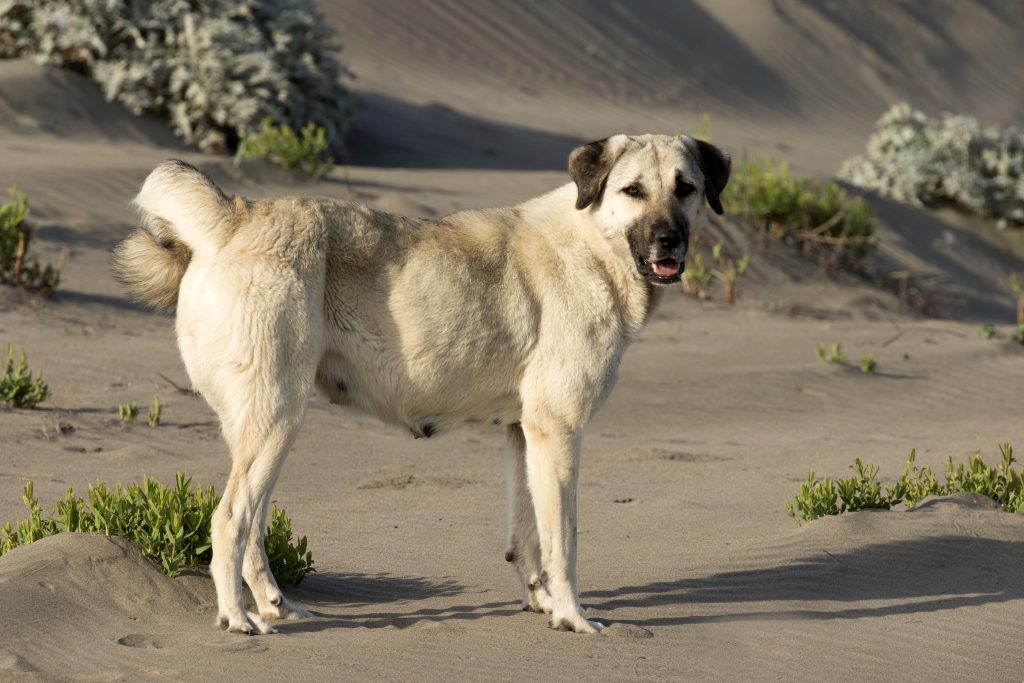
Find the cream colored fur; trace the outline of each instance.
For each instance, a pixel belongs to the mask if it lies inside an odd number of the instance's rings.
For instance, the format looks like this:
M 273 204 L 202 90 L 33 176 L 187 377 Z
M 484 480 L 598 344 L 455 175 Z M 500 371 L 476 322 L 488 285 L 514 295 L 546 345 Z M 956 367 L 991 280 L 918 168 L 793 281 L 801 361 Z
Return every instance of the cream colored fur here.
M 145 222 L 115 253 L 115 271 L 136 296 L 162 308 L 177 302 L 176 335 L 191 382 L 218 414 L 232 458 L 231 474 L 214 518 L 212 574 L 216 584 L 220 624 L 234 632 L 271 633 L 271 620 L 309 615 L 283 596 L 267 566 L 262 537 L 270 495 L 315 385 L 335 402 L 351 404 L 423 437 L 463 422 L 500 422 L 508 429 L 509 549 L 505 557 L 515 566 L 524 590 L 524 608 L 550 613 L 552 627 L 595 633 L 603 626 L 584 617 L 576 579 L 576 496 L 582 431 L 614 386 L 622 353 L 648 318 L 661 290 L 637 269 L 645 257 L 661 258 L 648 228 L 661 217 L 677 225 L 692 225 L 706 210 L 701 194 L 707 183 L 698 143 L 688 138 L 617 136 L 575 151 L 570 164 L 575 182 L 512 208 L 457 213 L 434 222 L 394 216 L 351 203 L 306 199 L 255 201 L 226 198 L 207 177 L 185 163 L 168 161 L 152 172 L 136 200 Z M 259 614 L 243 610 L 243 579 L 252 591 Z M 697 188 L 696 196 L 677 195 L 681 176 Z M 645 197 L 627 196 L 620 187 L 641 182 Z M 679 262 L 685 257 L 685 240 L 664 253 Z M 597 199 L 577 210 L 586 188 Z

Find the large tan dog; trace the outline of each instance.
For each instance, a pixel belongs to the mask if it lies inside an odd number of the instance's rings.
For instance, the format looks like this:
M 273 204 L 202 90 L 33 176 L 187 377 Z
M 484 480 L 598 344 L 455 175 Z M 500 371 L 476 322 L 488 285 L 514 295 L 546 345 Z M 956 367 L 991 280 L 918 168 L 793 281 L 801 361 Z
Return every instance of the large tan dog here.
M 309 616 L 283 596 L 268 568 L 263 539 L 269 497 L 315 385 L 336 402 L 348 403 L 426 437 L 463 421 L 506 424 L 511 446 L 506 459 L 510 523 L 506 559 L 514 565 L 524 588 L 523 608 L 551 614 L 550 626 L 593 634 L 604 627 L 585 618 L 579 599 L 576 568 L 577 486 L 582 431 L 612 389 L 624 350 L 650 316 L 664 285 L 679 281 L 692 226 L 704 217 L 704 198 L 716 213 L 730 172 L 730 158 L 711 144 L 686 137 L 618 135 L 574 149 L 569 159 L 570 184 L 511 208 L 460 212 L 432 222 L 385 214 L 354 203 L 292 198 L 265 202 L 226 197 L 203 173 L 180 161 L 165 161 L 150 174 L 136 200 L 143 223 L 114 250 L 114 272 L 136 298 L 162 309 L 177 305 L 177 336 L 191 382 L 219 415 L 233 468 L 212 525 L 213 563 L 221 627 L 244 633 L 273 633 L 269 620 Z M 243 578 L 251 590 L 259 613 L 248 613 L 243 606 Z

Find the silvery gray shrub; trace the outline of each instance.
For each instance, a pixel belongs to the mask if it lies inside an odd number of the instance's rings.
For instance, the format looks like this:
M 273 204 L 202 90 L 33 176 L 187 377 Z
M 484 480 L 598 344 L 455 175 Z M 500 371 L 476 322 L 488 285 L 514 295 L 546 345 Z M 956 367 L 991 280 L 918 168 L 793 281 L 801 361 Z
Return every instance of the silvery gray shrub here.
M 1008 222 L 1024 225 L 1024 138 L 1013 128 L 1002 129 L 981 125 L 972 117 L 948 114 L 933 119 L 903 103 L 893 106 L 878 122 L 876 131 L 868 140 L 866 154 L 847 160 L 840 169 L 839 177 L 855 185 L 910 204 L 921 206 L 952 204 L 964 210 L 998 220 L 1001 227 Z
M 258 131 L 263 118 L 298 129 L 311 121 L 325 128 L 332 152 L 338 155 L 350 110 L 350 97 L 338 79 L 350 73 L 330 55 L 330 32 L 321 14 L 309 0 L 0 0 L 0 57 L 27 56 L 40 63 L 72 68 L 97 81 L 108 99 L 120 101 L 135 113 L 152 112 L 168 117 L 177 135 L 209 151 L 228 151 L 247 135 Z

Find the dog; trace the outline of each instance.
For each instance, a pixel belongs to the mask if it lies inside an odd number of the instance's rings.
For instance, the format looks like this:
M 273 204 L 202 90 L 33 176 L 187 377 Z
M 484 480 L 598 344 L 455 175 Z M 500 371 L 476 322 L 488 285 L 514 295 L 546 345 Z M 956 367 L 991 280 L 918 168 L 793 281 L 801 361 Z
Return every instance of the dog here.
M 142 224 L 114 248 L 113 271 L 134 298 L 161 310 L 176 307 L 176 331 L 181 355 L 192 383 L 218 415 L 232 459 L 231 474 L 212 522 L 212 575 L 216 586 L 219 625 L 229 631 L 250 634 L 275 633 L 271 621 L 311 615 L 283 595 L 269 570 L 264 545 L 268 501 L 286 455 L 300 427 L 310 394 L 317 388 L 333 402 L 351 405 L 410 430 L 415 437 L 430 437 L 462 422 L 490 422 L 507 426 L 508 549 L 504 558 L 514 566 L 523 589 L 523 609 L 550 614 L 550 627 L 582 633 L 600 632 L 605 626 L 585 618 L 577 585 L 577 485 L 582 432 L 615 385 L 622 354 L 644 325 L 668 285 L 680 281 L 692 228 L 705 218 L 706 206 L 721 215 L 721 195 L 730 177 L 730 156 L 712 144 L 685 136 L 618 135 L 574 148 L 567 162 L 571 183 L 514 207 L 458 212 L 432 222 L 393 215 L 350 202 L 293 198 L 262 201 L 227 196 L 203 173 L 183 161 L 164 161 L 148 176 L 135 200 Z M 252 592 L 257 612 L 245 611 L 242 580 Z

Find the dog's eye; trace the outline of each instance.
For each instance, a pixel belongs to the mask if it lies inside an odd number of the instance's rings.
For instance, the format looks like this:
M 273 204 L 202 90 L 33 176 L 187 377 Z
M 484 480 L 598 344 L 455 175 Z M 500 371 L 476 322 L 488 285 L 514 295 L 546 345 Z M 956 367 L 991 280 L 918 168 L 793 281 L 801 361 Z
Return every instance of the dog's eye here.
M 675 193 L 676 197 L 681 200 L 693 194 L 696 190 L 695 186 L 690 183 L 680 179 L 676 181 Z
M 630 184 L 620 190 L 628 196 L 635 198 L 639 198 L 643 196 L 643 190 L 639 185 L 635 184 Z

